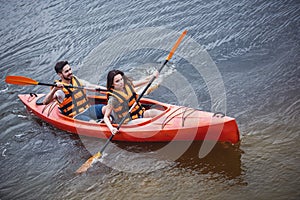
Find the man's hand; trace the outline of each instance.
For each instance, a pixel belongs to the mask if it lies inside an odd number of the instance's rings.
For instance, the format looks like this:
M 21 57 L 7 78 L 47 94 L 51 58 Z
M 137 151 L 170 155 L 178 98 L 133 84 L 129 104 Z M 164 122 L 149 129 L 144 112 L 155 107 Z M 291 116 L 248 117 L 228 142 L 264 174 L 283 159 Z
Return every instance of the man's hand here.
M 59 82 L 57 82 L 55 88 L 54 86 L 55 89 L 54 90 L 56 91 L 63 88 L 64 86 L 65 85 Z

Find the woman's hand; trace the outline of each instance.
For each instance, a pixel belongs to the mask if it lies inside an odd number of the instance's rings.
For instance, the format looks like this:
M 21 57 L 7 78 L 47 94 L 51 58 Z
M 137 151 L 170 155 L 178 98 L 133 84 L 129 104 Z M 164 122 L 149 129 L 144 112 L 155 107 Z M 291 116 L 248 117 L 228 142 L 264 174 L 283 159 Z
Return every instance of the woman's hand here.
M 154 77 L 157 78 L 158 78 L 159 74 L 158 70 L 155 70 L 153 74 Z
M 114 135 L 118 133 L 120 131 L 116 128 L 114 126 L 111 130 L 110 128 L 111 133 Z

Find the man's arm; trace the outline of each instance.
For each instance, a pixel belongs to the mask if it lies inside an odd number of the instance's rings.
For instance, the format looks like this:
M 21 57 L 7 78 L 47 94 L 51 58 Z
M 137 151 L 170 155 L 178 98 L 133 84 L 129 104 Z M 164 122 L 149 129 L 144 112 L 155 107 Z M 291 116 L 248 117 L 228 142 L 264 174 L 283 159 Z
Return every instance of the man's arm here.
M 50 92 L 46 95 L 43 101 L 43 104 L 46 105 L 50 103 L 51 101 L 52 103 L 52 100 L 56 98 L 56 94 L 55 94 L 57 90 L 61 89 L 62 87 L 63 89 L 63 84 L 61 83 L 56 83 L 57 86 L 56 87 L 52 87 Z
M 43 101 L 43 104 L 46 105 L 50 103 L 55 97 L 55 92 L 57 91 L 56 87 L 53 87 L 50 92 L 46 95 Z
M 87 89 L 91 89 L 91 90 L 95 89 L 99 89 L 106 90 L 106 87 L 101 86 L 99 85 L 93 84 L 85 80 L 80 79 L 80 80 L 85 87 L 87 87 Z

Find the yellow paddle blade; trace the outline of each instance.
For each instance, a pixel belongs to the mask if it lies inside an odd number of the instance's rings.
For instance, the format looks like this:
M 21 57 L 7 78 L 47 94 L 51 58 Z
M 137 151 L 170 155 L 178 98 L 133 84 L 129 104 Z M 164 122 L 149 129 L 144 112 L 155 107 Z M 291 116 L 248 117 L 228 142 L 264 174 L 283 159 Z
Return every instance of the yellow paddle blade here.
M 103 155 L 99 152 L 98 152 L 95 154 L 86 161 L 81 167 L 76 170 L 76 173 L 79 174 L 86 172 L 92 165 L 96 159 L 98 159 Z
M 5 78 L 6 83 L 18 85 L 38 85 L 38 82 L 30 78 L 22 76 L 6 76 L 6 80 Z
M 177 41 L 170 52 L 167 58 L 165 59 L 169 61 L 172 57 L 175 51 L 179 45 L 184 36 L 186 35 L 187 31 L 188 30 L 185 30 L 178 39 Z

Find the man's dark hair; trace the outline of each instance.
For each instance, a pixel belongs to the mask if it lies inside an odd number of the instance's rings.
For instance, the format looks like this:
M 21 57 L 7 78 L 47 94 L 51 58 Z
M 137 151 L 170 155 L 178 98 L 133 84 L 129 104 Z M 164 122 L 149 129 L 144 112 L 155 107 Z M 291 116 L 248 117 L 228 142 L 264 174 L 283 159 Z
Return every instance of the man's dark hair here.
M 60 61 L 56 63 L 55 68 L 56 73 L 61 73 L 63 69 L 64 66 L 70 63 L 67 62 L 69 61 Z

